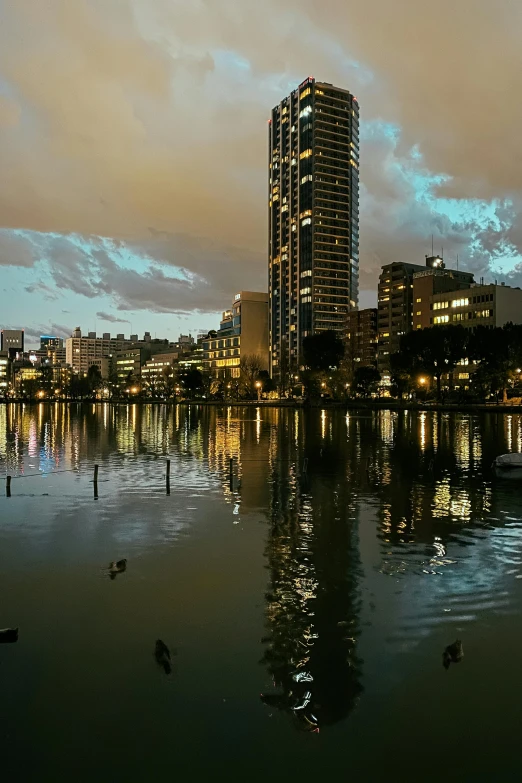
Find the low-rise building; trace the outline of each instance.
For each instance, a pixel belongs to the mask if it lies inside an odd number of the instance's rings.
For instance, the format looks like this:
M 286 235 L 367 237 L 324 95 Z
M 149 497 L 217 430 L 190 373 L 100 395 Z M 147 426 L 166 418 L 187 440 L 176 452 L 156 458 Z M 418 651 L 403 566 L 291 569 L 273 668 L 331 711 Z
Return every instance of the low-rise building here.
M 180 355 L 178 351 L 160 353 L 155 355 L 142 366 L 141 373 L 142 381 L 145 386 L 153 386 L 163 379 L 167 370 L 171 369 L 176 365 Z
M 419 322 L 428 326 L 434 326 L 448 324 L 459 324 L 467 328 L 473 328 L 479 325 L 494 327 L 501 327 L 510 322 L 517 324 L 522 324 L 522 290 L 501 284 L 475 284 L 468 288 L 450 292 L 435 293 L 424 301 L 419 304 L 420 309 Z
M 268 293 L 243 291 L 235 295 L 232 308 L 224 312 L 218 331 L 202 341 L 203 351 L 202 361 L 205 367 L 213 377 L 223 379 L 239 377 L 241 359 L 248 357 L 258 357 L 261 370 L 267 370 L 269 361 L 268 340 Z
M 377 366 L 378 333 L 377 322 L 377 307 L 348 312 L 345 336 L 345 359 L 351 378 L 358 366 Z
M 135 382 L 141 377 L 144 350 L 140 348 L 130 348 L 126 350 L 118 351 L 111 355 L 111 370 L 117 378 L 117 384 L 122 388 L 127 385 L 130 381 Z

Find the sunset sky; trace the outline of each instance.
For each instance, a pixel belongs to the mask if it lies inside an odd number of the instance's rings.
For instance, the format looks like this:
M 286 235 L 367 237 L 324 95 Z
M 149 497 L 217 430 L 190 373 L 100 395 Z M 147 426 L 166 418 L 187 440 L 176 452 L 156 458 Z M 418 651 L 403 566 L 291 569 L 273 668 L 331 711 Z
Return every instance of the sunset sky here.
M 0 327 L 26 327 L 30 343 L 42 332 L 67 336 L 76 325 L 101 331 L 151 333 L 174 339 L 182 331 L 216 328 L 220 312 L 240 289 L 267 291 L 267 121 L 271 108 L 309 75 L 351 90 L 361 106 L 361 306 L 373 304 L 379 265 L 395 260 L 422 263 L 434 233 L 435 247 L 451 266 L 458 253 L 460 266 L 488 279 L 522 286 L 522 2 L 516 0 L 206 0 L 0 0 Z

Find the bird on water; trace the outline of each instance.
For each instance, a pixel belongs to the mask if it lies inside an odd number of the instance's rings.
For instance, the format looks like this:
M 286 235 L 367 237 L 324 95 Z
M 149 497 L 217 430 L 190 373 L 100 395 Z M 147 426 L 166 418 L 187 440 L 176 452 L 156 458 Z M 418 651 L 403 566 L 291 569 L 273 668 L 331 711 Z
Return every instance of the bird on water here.
M 459 638 L 453 643 L 446 647 L 443 653 L 443 665 L 445 669 L 448 669 L 451 663 L 459 663 L 462 659 L 464 655 L 462 642 Z

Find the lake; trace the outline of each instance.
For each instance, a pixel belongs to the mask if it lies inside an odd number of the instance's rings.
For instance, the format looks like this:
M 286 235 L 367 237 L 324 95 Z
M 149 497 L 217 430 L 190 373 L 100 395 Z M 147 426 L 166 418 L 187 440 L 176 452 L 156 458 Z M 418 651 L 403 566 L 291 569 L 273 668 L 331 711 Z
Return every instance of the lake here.
M 476 416 L 441 412 L 302 410 L 252 407 L 60 405 L 0 405 L 0 476 L 12 475 L 11 498 L 0 482 L 0 627 L 20 627 L 19 642 L 0 645 L 0 730 L 2 779 L 26 781 L 153 781 L 169 777 L 185 781 L 232 780 L 505 780 L 518 778 L 522 675 L 522 495 L 519 481 L 494 478 L 490 465 L 497 454 L 522 450 L 522 417 L 495 413 Z M 441 653 L 458 638 L 463 641 L 464 659 L 445 670 Z M 170 648 L 172 670 L 168 675 L 153 656 L 157 638 Z M 120 557 L 128 560 L 126 571 L 110 580 L 107 565 Z M 99 464 L 98 483 L 93 484 L 93 464 Z M 167 458 L 170 462 L 170 486 L 166 482 Z

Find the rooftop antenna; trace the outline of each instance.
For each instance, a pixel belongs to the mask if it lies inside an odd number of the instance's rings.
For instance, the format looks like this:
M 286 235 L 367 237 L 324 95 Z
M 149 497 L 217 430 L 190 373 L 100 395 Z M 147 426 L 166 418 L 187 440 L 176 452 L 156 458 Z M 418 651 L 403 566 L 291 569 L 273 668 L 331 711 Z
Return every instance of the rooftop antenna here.
M 457 253 L 456 264 L 456 268 L 458 272 L 459 266 L 459 257 Z
M 434 255 L 434 241 L 433 232 L 431 236 L 432 244 L 432 258 Z
M 444 250 L 442 245 L 441 247 L 441 256 L 442 260 L 444 256 Z

